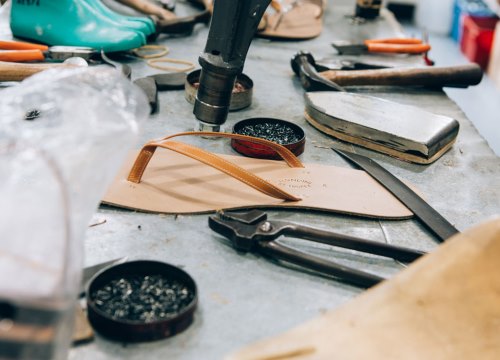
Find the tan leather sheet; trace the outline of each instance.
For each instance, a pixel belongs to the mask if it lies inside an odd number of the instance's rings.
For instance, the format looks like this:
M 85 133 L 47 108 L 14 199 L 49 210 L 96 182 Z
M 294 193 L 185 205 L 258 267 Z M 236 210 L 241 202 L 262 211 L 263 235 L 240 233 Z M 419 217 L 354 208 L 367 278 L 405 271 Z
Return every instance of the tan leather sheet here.
M 291 193 L 300 196 L 303 200 L 296 202 L 288 202 L 267 196 L 233 178 L 195 160 L 171 151 L 160 149 L 154 155 L 145 172 L 141 183 L 137 184 L 125 180 L 138 152 L 131 153 L 103 199 L 103 203 L 131 209 L 159 213 L 174 213 L 178 214 L 211 212 L 220 209 L 257 208 L 306 208 L 380 218 L 393 218 L 398 219 L 411 217 L 412 213 L 391 194 L 363 171 L 330 166 L 306 164 L 304 168 L 290 168 L 284 162 L 225 155 L 221 156 L 257 174 L 263 178 Z

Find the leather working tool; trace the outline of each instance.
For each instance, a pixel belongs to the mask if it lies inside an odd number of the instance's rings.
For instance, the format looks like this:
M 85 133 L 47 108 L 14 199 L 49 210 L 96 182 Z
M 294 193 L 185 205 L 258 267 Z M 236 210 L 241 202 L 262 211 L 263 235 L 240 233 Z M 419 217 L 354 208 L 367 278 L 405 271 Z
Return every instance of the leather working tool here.
M 348 55 L 359 55 L 365 53 L 394 53 L 417 54 L 422 54 L 428 52 L 431 48 L 429 44 L 424 44 L 421 39 L 409 38 L 393 38 L 391 39 L 386 39 L 366 40 L 361 44 L 354 44 L 344 41 L 337 41 L 332 43 L 332 46 L 336 49 L 339 54 Z
M 226 120 L 228 114 L 231 96 L 236 76 L 242 72 L 248 49 L 263 15 L 271 0 L 215 0 L 213 14 L 208 37 L 204 51 L 199 58 L 199 62 L 202 68 L 199 87 L 196 98 L 193 112 L 199 123 L 199 129 L 219 131 L 221 126 Z
M 324 312 L 313 319 L 292 328 L 282 334 L 261 340 L 226 356 L 225 360 L 273 360 L 389 359 L 437 359 L 444 360 L 471 359 L 496 360 L 500 353 L 500 343 L 498 339 L 498 320 L 500 316 L 500 279 L 498 275 L 500 271 L 500 219 L 498 217 L 454 237 L 449 241 L 382 284 L 339 306 L 333 305 L 334 309 Z
M 311 56 L 313 61 L 311 63 L 318 72 L 330 70 L 355 70 L 378 69 L 396 67 L 400 64 L 393 63 L 386 61 L 385 62 L 379 61 L 361 62 L 356 60 L 352 58 L 329 58 L 321 59 L 317 61 Z
M 87 47 L 61 46 L 53 46 L 49 47 L 45 45 L 25 42 L 13 41 L 8 41 L 2 40 L 0 43 L 0 49 L 5 50 L 0 52 L 0 61 L 13 62 L 38 61 L 44 61 L 48 59 L 59 61 L 63 61 L 72 57 L 80 57 L 87 61 L 97 59 L 99 56 L 98 52 L 94 49 Z
M 483 73 L 481 69 L 477 64 L 473 64 L 445 67 L 421 68 L 393 68 L 366 70 L 340 71 L 328 70 L 330 71 L 317 72 L 311 63 L 312 55 L 302 52 L 298 52 L 292 59 L 292 66 L 299 74 L 302 85 L 306 91 L 330 90 L 345 91 L 344 86 L 361 86 L 365 85 L 390 86 L 418 86 L 441 87 L 466 87 L 472 85 L 476 85 L 481 81 Z
M 388 190 L 415 214 L 414 215 L 438 237 L 438 241 L 442 242 L 459 232 L 456 228 L 412 190 L 393 175 L 371 159 L 357 154 L 332 148 L 336 152 L 351 163 L 365 171 Z
M 457 137 L 460 125 L 458 121 L 450 117 L 429 112 L 424 108 L 395 102 L 371 96 L 347 92 L 323 91 L 325 92 L 308 92 L 304 95 L 305 105 L 305 118 L 313 126 L 320 131 L 341 140 L 345 141 L 389 155 L 405 161 L 421 164 L 428 164 L 434 162 L 453 146 Z
M 231 97 L 229 107 L 229 111 L 235 111 L 243 109 L 251 105 L 253 96 L 253 82 L 251 78 L 245 74 L 242 73 L 237 75 Z M 185 97 L 188 102 L 194 104 L 199 86 L 201 69 L 197 69 L 189 73 L 186 78 L 185 85 Z
M 346 91 L 345 89 L 334 82 L 323 77 L 316 70 L 316 64 L 312 55 L 307 52 L 299 51 L 291 60 L 291 66 L 296 75 L 299 76 L 303 88 L 307 91 L 331 90 L 342 91 Z
M 360 287 L 370 287 L 384 280 L 378 276 L 341 265 L 323 258 L 317 257 L 284 245 L 276 240 L 282 235 L 289 236 L 324 244 L 392 258 L 404 262 L 412 262 L 426 253 L 416 250 L 377 242 L 313 228 L 293 223 L 283 221 L 267 220 L 267 213 L 257 210 L 253 210 L 245 213 L 219 212 L 214 216 L 209 216 L 209 227 L 216 232 L 228 238 L 235 249 L 242 252 L 256 251 L 275 258 L 326 274 Z

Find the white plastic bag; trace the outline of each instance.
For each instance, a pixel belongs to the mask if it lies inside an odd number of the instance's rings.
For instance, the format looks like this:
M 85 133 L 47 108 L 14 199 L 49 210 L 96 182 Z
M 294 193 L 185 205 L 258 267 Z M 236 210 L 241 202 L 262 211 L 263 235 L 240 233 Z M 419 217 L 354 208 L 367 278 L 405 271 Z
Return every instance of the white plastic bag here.
M 127 151 L 134 143 L 140 123 L 148 116 L 149 106 L 142 92 L 115 70 L 103 68 L 80 68 L 46 71 L 29 78 L 19 85 L 0 92 L 0 320 L 7 323 L 7 331 L 0 332 L 0 340 L 6 339 L 22 326 L 28 326 L 31 331 L 30 335 L 0 349 L 0 358 L 46 359 L 65 358 L 71 335 L 72 316 L 81 277 L 83 250 L 83 238 L 89 221 L 107 187 L 121 164 Z M 34 341 L 41 335 L 44 341 Z

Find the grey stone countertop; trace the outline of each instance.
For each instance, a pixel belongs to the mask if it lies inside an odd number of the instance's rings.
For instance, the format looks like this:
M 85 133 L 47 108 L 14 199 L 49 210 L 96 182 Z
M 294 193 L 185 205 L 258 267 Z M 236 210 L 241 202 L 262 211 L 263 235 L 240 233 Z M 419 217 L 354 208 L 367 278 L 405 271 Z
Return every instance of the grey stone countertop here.
M 169 339 L 135 345 L 112 342 L 98 336 L 93 342 L 73 348 L 70 353 L 70 360 L 131 359 L 221 359 L 228 353 L 254 341 L 277 334 L 349 301 L 363 290 L 331 279 L 279 265 L 256 254 L 238 254 L 223 239 L 208 228 L 206 215 L 179 216 L 147 214 L 101 206 L 95 217 L 107 222 L 88 229 L 85 242 L 85 264 L 90 265 L 126 255 L 130 259 L 156 259 L 180 266 L 195 279 L 199 292 L 199 303 L 194 322 L 187 330 Z M 319 163 L 344 167 L 351 166 L 329 149 L 333 144 L 369 156 L 397 176 L 412 183 L 421 190 L 428 202 L 461 231 L 500 212 L 500 161 L 461 110 L 441 91 L 380 88 L 366 88 L 358 91 L 406 104 L 410 104 L 457 119 L 461 126 L 456 144 L 436 162 L 427 166 L 405 163 L 381 154 L 340 142 L 319 132 L 308 124 L 303 117 L 303 91 L 289 64 L 290 58 L 300 49 L 308 50 L 318 57 L 334 55 L 330 42 L 335 39 L 355 40 L 393 36 L 400 30 L 390 18 L 360 25 L 351 25 L 345 15 L 353 10 L 330 4 L 324 15 L 324 27 L 321 36 L 310 41 L 288 42 L 272 41 L 256 38 L 251 45 L 244 70 L 254 81 L 253 105 L 245 110 L 231 113 L 225 126 L 228 131 L 239 120 L 251 117 L 275 117 L 293 121 L 306 131 L 306 148 L 301 160 L 305 163 Z M 310 211 L 269 211 L 272 217 L 352 235 L 430 251 L 438 245 L 433 237 L 417 220 L 381 221 Z M 153 138 L 193 129 L 195 122 L 191 105 L 185 100 L 183 91 L 160 92 L 160 112 L 148 119 L 141 136 L 141 143 Z M 311 244 L 295 244 L 293 240 L 286 240 L 314 254 L 388 277 L 403 269 L 402 265 L 392 260 Z M 169 57 L 196 61 L 205 44 L 208 28 L 198 24 L 190 37 L 160 37 L 157 41 L 170 47 Z M 227 140 L 195 140 L 193 142 L 217 153 L 234 153 Z M 132 60 L 133 78 L 159 73 L 140 60 Z

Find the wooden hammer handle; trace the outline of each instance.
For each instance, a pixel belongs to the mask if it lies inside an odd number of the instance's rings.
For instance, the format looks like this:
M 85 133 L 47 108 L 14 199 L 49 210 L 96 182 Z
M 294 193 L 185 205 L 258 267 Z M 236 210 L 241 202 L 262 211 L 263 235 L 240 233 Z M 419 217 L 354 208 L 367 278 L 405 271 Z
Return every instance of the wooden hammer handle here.
M 76 65 L 64 64 L 26 64 L 22 63 L 2 62 L 0 60 L 0 81 L 21 81 L 30 76 L 41 71 L 53 68 L 62 68 L 73 67 Z
M 343 70 L 336 71 L 332 70 L 321 72 L 320 75 L 332 81 L 341 86 L 376 85 L 389 86 L 431 86 L 435 87 L 450 86 L 464 87 L 477 84 L 481 81 L 483 72 L 477 64 L 470 64 L 458 66 L 427 68 L 397 68 L 366 70 L 342 71 Z

